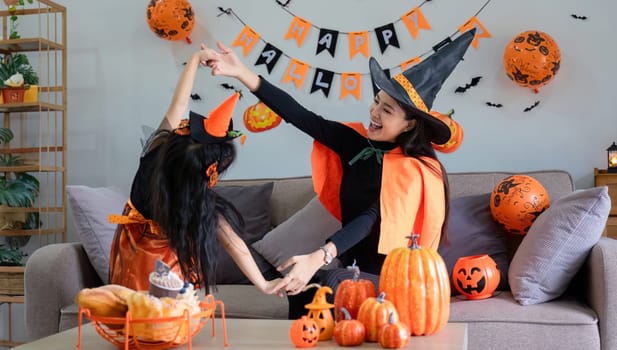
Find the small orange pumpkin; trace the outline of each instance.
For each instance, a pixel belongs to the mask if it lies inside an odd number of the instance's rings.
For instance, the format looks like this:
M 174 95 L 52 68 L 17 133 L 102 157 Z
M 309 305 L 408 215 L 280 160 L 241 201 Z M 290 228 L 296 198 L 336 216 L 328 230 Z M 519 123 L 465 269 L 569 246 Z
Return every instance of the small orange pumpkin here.
M 451 132 L 451 136 L 447 142 L 443 144 L 432 144 L 432 147 L 436 150 L 443 153 L 451 153 L 455 151 L 459 148 L 462 143 L 464 136 L 463 128 L 460 124 L 452 118 L 454 111 L 452 108 L 448 113 L 444 114 L 436 111 L 430 111 L 430 114 L 436 117 L 449 126 Z
M 402 348 L 406 346 L 409 342 L 410 338 L 409 334 L 409 330 L 405 324 L 394 319 L 393 314 L 391 314 L 386 325 L 383 325 L 380 330 L 378 338 L 379 340 L 379 344 L 384 348 Z
M 421 247 L 417 245 L 418 234 L 412 234 L 410 247 L 394 248 L 387 256 L 382 266 L 380 277 L 380 290 L 386 293 L 396 308 L 401 321 L 410 329 L 411 335 L 430 335 L 440 330 L 447 324 L 449 316 L 451 291 L 449 274 L 444 261 L 435 249 Z
M 388 320 L 391 314 L 394 314 L 395 320 L 398 320 L 398 314 L 394 304 L 390 301 L 385 299 L 385 293 L 381 292 L 376 298 L 372 297 L 367 298 L 361 305 L 358 314 L 358 320 L 364 324 L 366 331 L 366 340 L 369 342 L 377 342 L 379 329 L 384 325 L 388 323 Z
M 244 124 L 248 131 L 256 133 L 269 130 L 279 125 L 282 119 L 266 105 L 263 102 L 259 101 L 257 103 L 247 108 L 243 115 Z
M 500 272 L 497 267 L 496 262 L 487 254 L 481 255 L 459 257 L 453 268 L 453 274 L 452 278 L 455 289 L 468 299 L 475 300 L 491 297 L 499 284 L 500 280 Z
M 491 193 L 490 204 L 490 211 L 495 221 L 500 224 L 508 231 L 512 233 L 524 235 L 538 216 L 550 206 L 550 199 L 548 193 L 541 183 L 532 177 L 527 175 L 518 174 L 507 177 L 498 182 Z
M 332 294 L 333 292 L 331 288 L 327 286 L 320 286 L 316 292 L 314 297 L 311 303 L 304 306 L 309 310 L 307 317 L 316 321 L 319 331 L 319 340 L 328 340 L 332 338 L 334 331 L 334 320 L 331 309 L 335 306 L 327 302 L 326 299 L 326 294 Z
M 357 314 L 361 304 L 368 298 L 377 296 L 374 284 L 369 279 L 360 279 L 360 270 L 354 259 L 354 263 L 346 268 L 353 271 L 353 275 L 351 279 L 347 279 L 341 282 L 338 286 L 335 294 L 334 303 L 335 318 L 337 322 L 345 318 L 341 309 L 344 308 L 348 311 L 352 319 L 357 318 Z
M 319 337 L 319 333 L 317 324 L 314 320 L 310 319 L 306 316 L 302 316 L 300 319 L 294 320 L 291 324 L 290 328 L 289 333 L 290 338 L 295 347 L 301 348 L 312 347 L 316 345 Z
M 341 307 L 341 312 L 344 318 L 336 323 L 334 330 L 334 338 L 337 344 L 341 346 L 357 346 L 363 344 L 365 337 L 365 327 L 363 323 L 357 320 L 351 318 L 350 314 L 345 307 Z

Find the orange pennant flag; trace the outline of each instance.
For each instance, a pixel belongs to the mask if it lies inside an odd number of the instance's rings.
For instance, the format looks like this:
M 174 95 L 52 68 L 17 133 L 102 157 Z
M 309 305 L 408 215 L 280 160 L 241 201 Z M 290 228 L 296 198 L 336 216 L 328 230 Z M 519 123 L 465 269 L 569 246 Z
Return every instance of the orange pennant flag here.
M 361 97 L 361 73 L 341 73 L 341 94 L 340 99 L 343 100 L 348 96 L 346 95 L 352 94 L 359 101 Z
M 293 81 L 298 89 L 301 89 L 302 86 L 307 74 L 309 67 L 309 65 L 303 62 L 293 58 L 291 58 L 290 63 L 285 74 L 283 78 L 283 84 L 288 82 Z
M 232 44 L 233 47 L 238 46 L 243 47 L 243 55 L 246 57 L 251 50 L 258 41 L 260 37 L 253 29 L 246 25 L 242 31 L 235 40 Z
M 405 71 L 412 66 L 417 64 L 421 62 L 421 58 L 420 56 L 416 56 L 416 57 L 410 59 L 400 64 L 401 69 L 403 72 Z
M 492 36 L 484 26 L 477 18 L 476 16 L 473 16 L 459 28 L 459 33 L 464 33 L 469 30 L 476 28 L 476 32 L 474 38 L 470 45 L 476 49 L 478 48 L 478 42 L 480 38 L 491 38 Z
M 358 53 L 362 53 L 365 57 L 369 58 L 369 46 L 368 31 L 361 32 L 349 32 L 349 42 L 350 60 Z
M 295 16 L 284 38 L 286 40 L 291 38 L 295 38 L 297 43 L 298 48 L 303 46 L 303 42 L 311 28 L 311 22 Z
M 401 19 L 407 28 L 411 35 L 414 40 L 417 38 L 420 29 L 431 30 L 431 26 L 430 25 L 424 16 L 420 8 L 416 7 L 401 17 Z

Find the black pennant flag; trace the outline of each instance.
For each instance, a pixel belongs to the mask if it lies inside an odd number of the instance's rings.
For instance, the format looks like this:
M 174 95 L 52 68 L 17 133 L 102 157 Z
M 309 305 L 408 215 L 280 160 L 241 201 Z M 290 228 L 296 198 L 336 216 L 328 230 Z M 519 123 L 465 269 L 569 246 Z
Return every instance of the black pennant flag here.
M 372 78 L 372 75 L 371 77 L 371 81 L 373 89 L 374 96 L 381 90 L 375 83 Z M 385 74 L 389 79 L 390 77 L 390 69 L 385 69 L 383 70 Z
M 266 43 L 266 45 L 256 61 L 255 66 L 265 64 L 269 73 L 271 73 L 274 67 L 281 56 L 283 52 L 277 48 L 269 43 Z
M 318 90 L 322 90 L 325 96 L 328 97 L 333 79 L 334 75 L 334 72 L 318 68 L 316 70 L 310 92 L 311 94 Z
M 325 29 L 320 29 L 319 38 L 317 43 L 316 56 L 325 49 L 330 53 L 332 57 L 335 57 L 336 44 L 337 42 L 339 32 L 337 31 Z
M 374 29 L 375 31 L 379 45 L 381 53 L 383 54 L 389 45 L 399 48 L 400 47 L 396 33 L 393 23 L 391 23 Z

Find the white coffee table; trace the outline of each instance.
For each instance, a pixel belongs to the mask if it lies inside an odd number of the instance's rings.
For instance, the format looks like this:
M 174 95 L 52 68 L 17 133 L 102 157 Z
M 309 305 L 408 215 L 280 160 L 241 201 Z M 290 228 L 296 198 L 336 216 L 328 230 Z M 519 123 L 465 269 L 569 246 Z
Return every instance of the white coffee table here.
M 255 349 L 296 349 L 289 339 L 288 333 L 291 321 L 287 320 L 228 319 L 226 319 L 227 334 L 230 350 Z M 463 323 L 449 323 L 446 327 L 434 335 L 413 337 L 406 349 L 421 350 L 467 350 L 467 325 Z M 12 348 L 12 350 L 57 350 L 76 349 L 78 334 L 77 327 L 63 332 Z M 224 345 L 221 319 L 217 319 L 215 324 L 216 328 L 216 337 L 212 338 L 212 328 L 209 322 L 197 336 L 193 338 L 192 349 L 223 349 Z M 117 348 L 99 335 L 91 324 L 82 325 L 81 344 L 81 350 L 112 350 Z M 319 342 L 314 349 L 343 349 L 332 340 Z M 361 346 L 355 348 L 368 349 L 382 349 L 378 343 L 365 343 Z M 187 349 L 187 345 L 176 348 L 177 349 Z

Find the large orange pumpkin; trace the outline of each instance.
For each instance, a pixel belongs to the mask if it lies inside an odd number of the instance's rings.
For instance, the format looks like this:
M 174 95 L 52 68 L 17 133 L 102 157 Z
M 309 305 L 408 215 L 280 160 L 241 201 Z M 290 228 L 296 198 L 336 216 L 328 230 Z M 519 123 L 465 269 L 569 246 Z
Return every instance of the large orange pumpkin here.
M 435 249 L 421 247 L 417 245 L 418 234 L 412 234 L 410 247 L 394 248 L 387 256 L 382 267 L 380 278 L 380 290 L 386 293 L 388 299 L 392 301 L 398 312 L 400 320 L 409 328 L 411 335 L 430 335 L 442 329 L 447 323 L 449 317 L 451 292 L 448 272 L 444 261 Z
M 484 255 L 464 256 L 459 258 L 456 262 L 453 268 L 453 274 L 452 278 L 455 289 L 468 299 L 475 300 L 491 297 L 493 293 L 498 287 L 501 277 L 495 261 L 489 255 L 483 254 Z
M 508 231 L 517 234 L 526 234 L 528 230 L 537 217 L 550 206 L 550 199 L 546 190 L 540 182 L 530 176 L 518 174 L 510 176 L 503 179 L 495 186 L 491 194 L 490 203 L 490 210 L 492 217 Z
M 369 279 L 359 279 L 360 271 L 354 260 L 354 264 L 346 268 L 353 271 L 353 275 L 351 279 L 347 279 L 341 282 L 338 286 L 335 294 L 334 303 L 335 318 L 337 322 L 345 318 L 341 309 L 344 308 L 348 311 L 352 319 L 356 318 L 360 306 L 367 298 L 376 296 L 376 292 L 374 284 Z
M 539 88 L 552 80 L 557 73 L 560 67 L 560 51 L 554 39 L 549 35 L 543 32 L 535 30 L 521 32 L 515 36 L 506 47 L 503 60 L 504 68 L 508 77 L 517 84 L 523 87 L 533 88 L 536 93 Z
M 464 135 L 463 129 L 461 125 L 456 121 L 452 117 L 454 111 L 452 108 L 448 113 L 444 114 L 436 111 L 430 111 L 430 114 L 436 117 L 449 126 L 451 132 L 451 136 L 447 142 L 443 144 L 432 144 L 434 149 L 443 153 L 451 153 L 455 151 L 459 148 L 462 143 Z
M 147 7 L 146 16 L 147 22 L 151 30 L 160 38 L 168 40 L 186 40 L 190 43 L 189 35 L 191 34 L 194 24 L 194 13 L 191 4 L 186 0 L 150 0 Z
M 255 133 L 269 130 L 279 125 L 282 119 L 266 105 L 263 102 L 259 101 L 257 103 L 247 108 L 243 115 L 243 121 L 247 130 Z

